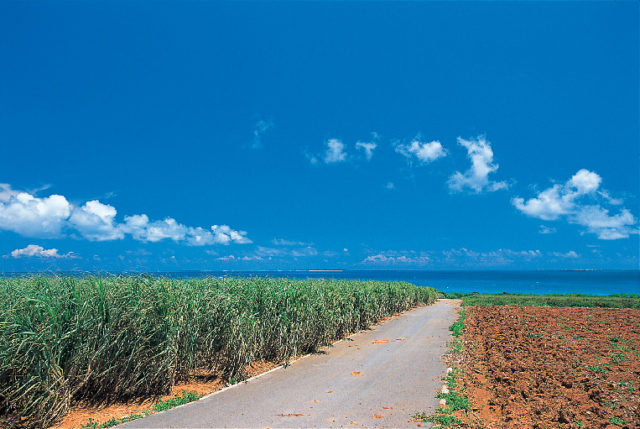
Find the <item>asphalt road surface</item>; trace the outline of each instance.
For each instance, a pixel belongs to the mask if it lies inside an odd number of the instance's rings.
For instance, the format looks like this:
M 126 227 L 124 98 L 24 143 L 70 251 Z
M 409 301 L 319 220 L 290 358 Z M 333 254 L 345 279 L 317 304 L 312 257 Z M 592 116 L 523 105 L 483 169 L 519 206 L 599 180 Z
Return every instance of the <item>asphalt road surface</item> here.
M 440 299 L 437 303 L 408 311 L 374 327 L 322 349 L 321 353 L 303 357 L 286 368 L 280 368 L 180 407 L 121 425 L 126 428 L 138 428 L 271 427 L 416 427 L 418 423 L 411 421 L 411 416 L 420 411 L 432 412 L 437 406 L 436 394 L 442 386 L 441 378 L 447 369 L 441 359 L 447 350 L 447 343 L 450 338 L 448 328 L 456 320 L 459 301 Z

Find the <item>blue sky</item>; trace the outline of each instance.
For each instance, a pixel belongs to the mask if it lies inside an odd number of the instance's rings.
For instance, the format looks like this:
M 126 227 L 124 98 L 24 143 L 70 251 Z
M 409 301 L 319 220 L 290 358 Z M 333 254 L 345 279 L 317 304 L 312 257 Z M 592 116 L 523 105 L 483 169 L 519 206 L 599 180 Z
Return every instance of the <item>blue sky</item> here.
M 2 2 L 0 13 L 0 270 L 138 270 L 142 271 L 337 268 L 366 269 L 479 269 L 638 268 L 640 172 L 638 2 L 421 2 L 398 3 L 326 2 L 228 3 L 186 2 Z

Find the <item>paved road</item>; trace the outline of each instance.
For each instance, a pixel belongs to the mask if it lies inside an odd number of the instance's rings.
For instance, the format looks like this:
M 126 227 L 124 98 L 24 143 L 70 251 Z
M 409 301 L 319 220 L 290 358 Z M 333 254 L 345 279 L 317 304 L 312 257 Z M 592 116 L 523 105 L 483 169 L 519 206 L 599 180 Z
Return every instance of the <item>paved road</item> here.
M 361 332 L 324 349 L 325 354 L 316 354 L 299 359 L 286 368 L 276 370 L 183 406 L 122 425 L 127 428 L 189 427 L 193 428 L 216 427 L 417 427 L 409 420 L 416 411 L 433 411 L 437 405 L 435 395 L 442 385 L 441 378 L 447 370 L 440 357 L 445 353 L 449 334 L 448 328 L 456 318 L 457 300 L 440 300 L 434 305 L 416 308 L 393 318 L 367 331 Z

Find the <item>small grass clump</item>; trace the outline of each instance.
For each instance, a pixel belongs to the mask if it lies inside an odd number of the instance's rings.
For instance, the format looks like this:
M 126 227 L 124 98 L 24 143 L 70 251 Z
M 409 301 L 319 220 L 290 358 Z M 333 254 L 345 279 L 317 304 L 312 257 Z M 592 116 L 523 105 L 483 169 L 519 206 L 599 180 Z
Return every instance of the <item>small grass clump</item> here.
M 351 332 L 366 328 L 382 318 L 421 304 L 429 304 L 439 296 L 434 289 L 398 282 L 275 279 L 271 278 L 206 278 L 183 280 L 144 276 L 27 276 L 0 278 L 0 427 L 48 427 L 65 415 L 72 403 L 81 401 L 99 403 L 167 394 L 175 383 L 186 380 L 196 371 L 214 372 L 229 380 L 242 379 L 248 363 L 259 360 L 284 362 L 297 355 L 313 351 Z
M 459 338 L 462 334 L 464 330 L 464 324 L 466 317 L 466 312 L 463 308 L 460 312 L 459 317 L 449 328 L 449 329 L 454 337 Z
M 101 429 L 113 427 L 118 425 L 124 423 L 142 418 L 154 413 L 171 409 L 200 399 L 202 396 L 192 392 L 187 391 L 166 400 L 157 402 L 151 410 L 144 411 L 143 413 L 134 414 L 119 418 L 112 418 L 100 424 L 91 418 L 90 417 L 88 423 L 82 426 L 81 429 Z
M 609 421 L 611 423 L 617 425 L 623 426 L 628 424 L 625 420 L 616 416 L 612 416 Z
M 102 429 L 107 428 L 114 427 L 120 424 L 139 419 L 147 416 L 143 414 L 134 414 L 132 415 L 123 417 L 118 419 L 112 418 L 100 424 L 92 419 L 90 418 L 88 423 L 82 426 L 81 429 Z
M 201 398 L 201 395 L 191 392 L 184 391 L 181 395 L 177 395 L 164 401 L 160 401 L 154 405 L 152 410 L 155 412 L 165 411 L 197 400 Z

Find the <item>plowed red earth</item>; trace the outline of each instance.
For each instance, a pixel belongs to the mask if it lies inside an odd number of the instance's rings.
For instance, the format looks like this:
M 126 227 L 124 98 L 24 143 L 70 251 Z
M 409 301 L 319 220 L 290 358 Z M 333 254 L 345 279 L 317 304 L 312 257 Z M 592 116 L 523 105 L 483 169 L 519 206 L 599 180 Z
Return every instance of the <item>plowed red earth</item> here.
M 470 402 L 471 410 L 465 423 L 470 426 L 488 428 L 543 428 L 556 427 L 579 428 L 640 428 L 640 310 L 626 309 L 604 309 L 491 306 L 487 307 L 467 307 L 468 317 L 465 323 L 462 383 Z

